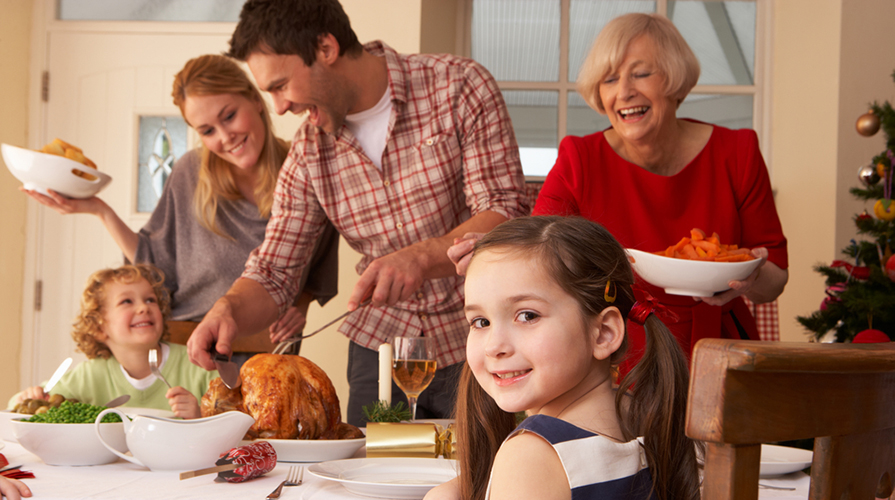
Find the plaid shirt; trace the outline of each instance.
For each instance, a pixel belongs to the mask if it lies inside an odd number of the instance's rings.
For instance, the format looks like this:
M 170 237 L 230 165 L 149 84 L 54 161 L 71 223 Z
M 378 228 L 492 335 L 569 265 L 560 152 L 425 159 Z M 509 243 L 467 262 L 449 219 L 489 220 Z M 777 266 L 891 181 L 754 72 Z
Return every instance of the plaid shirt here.
M 370 42 L 363 49 L 386 60 L 393 107 L 380 172 L 345 125 L 332 136 L 306 122 L 298 129 L 278 180 L 272 212 L 263 244 L 250 255 L 243 277 L 259 281 L 283 311 L 295 295 L 299 279 L 327 217 L 351 247 L 364 256 L 355 268 L 360 275 L 373 260 L 429 238 L 441 237 L 477 213 L 491 211 L 512 218 L 530 213 L 515 135 L 502 96 L 492 76 L 475 61 L 450 55 L 402 55 L 380 42 Z M 395 336 L 432 336 L 437 338 L 439 367 L 464 361 L 468 327 L 464 313 L 463 277 L 426 280 L 414 296 L 391 307 L 362 307 L 349 316 L 339 330 L 360 345 L 373 350 Z

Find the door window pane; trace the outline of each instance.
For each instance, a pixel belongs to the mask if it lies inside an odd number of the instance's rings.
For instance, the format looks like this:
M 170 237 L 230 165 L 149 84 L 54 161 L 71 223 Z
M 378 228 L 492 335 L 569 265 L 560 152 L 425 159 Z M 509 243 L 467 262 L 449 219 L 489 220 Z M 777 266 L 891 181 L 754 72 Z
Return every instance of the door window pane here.
M 139 121 L 139 130 L 137 190 L 137 212 L 153 212 L 175 161 L 187 152 L 187 134 L 188 126 L 181 116 L 140 116 Z
M 606 23 L 618 16 L 632 12 L 656 12 L 656 2 L 652 0 L 571 0 L 570 7 L 569 32 L 569 67 L 568 82 L 576 81 L 579 69 L 589 51 L 594 40 Z
M 700 85 L 753 85 L 754 68 L 756 5 L 754 0 L 726 1 L 668 0 L 668 14 L 696 55 L 701 65 Z
M 677 114 L 679 118 L 692 118 L 733 129 L 748 128 L 753 128 L 753 95 L 719 95 L 695 94 L 691 93 L 684 101 L 679 108 Z
M 560 2 L 553 0 L 474 0 L 472 18 L 472 58 L 487 68 L 498 81 L 533 81 L 558 82 L 559 64 L 560 14 Z
M 545 176 L 555 162 L 557 150 L 558 120 L 557 116 L 558 98 L 558 92 L 552 91 L 526 91 L 504 90 L 503 94 L 511 119 L 513 127 L 520 149 L 520 154 L 524 172 L 526 176 Z
M 167 22 L 178 21 L 201 22 L 236 22 L 245 0 L 59 0 L 57 14 L 59 20 L 70 21 L 95 20 L 118 21 L 163 21 Z

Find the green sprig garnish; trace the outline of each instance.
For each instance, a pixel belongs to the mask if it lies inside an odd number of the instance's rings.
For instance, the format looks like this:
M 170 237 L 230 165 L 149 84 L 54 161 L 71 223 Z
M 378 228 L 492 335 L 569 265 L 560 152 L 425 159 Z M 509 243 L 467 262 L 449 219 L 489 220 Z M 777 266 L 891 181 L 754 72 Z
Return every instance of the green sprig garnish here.
M 411 413 L 409 407 L 402 401 L 397 402 L 395 405 L 391 406 L 382 399 L 369 405 L 365 405 L 362 409 L 368 422 L 399 422 L 411 419 Z

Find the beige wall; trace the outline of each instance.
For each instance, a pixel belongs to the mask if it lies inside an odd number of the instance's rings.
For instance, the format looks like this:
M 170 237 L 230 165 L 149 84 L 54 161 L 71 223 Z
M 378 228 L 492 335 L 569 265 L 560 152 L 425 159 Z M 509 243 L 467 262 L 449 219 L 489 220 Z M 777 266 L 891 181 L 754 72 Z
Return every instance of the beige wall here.
M 0 211 L 3 215 L 0 225 L 0 263 L 0 316 L 3 320 L 0 332 L 0 408 L 19 387 L 19 358 L 21 350 L 21 318 L 24 263 L 26 198 L 16 191 L 19 182 L 11 175 L 0 158 Z M 27 146 L 27 115 L 29 52 L 31 17 L 31 0 L 0 0 L 0 58 L 2 70 L 0 81 L 0 107 L 3 111 L 0 121 L 0 142 L 20 146 Z
M 771 116 L 773 184 L 777 190 L 777 205 L 789 243 L 790 281 L 780 300 L 780 320 L 783 340 L 806 340 L 806 332 L 794 318 L 815 312 L 824 296 L 824 279 L 812 269 L 814 265 L 842 257 L 840 251 L 856 233 L 851 217 L 862 210 L 862 203 L 853 199 L 847 190 L 858 185 L 857 167 L 885 148 L 883 134 L 868 139 L 856 134 L 854 126 L 857 117 L 866 111 L 869 101 L 895 100 L 895 85 L 890 76 L 895 66 L 895 39 L 891 38 L 889 24 L 895 17 L 895 4 L 889 0 L 775 0 L 773 21 L 772 108 Z

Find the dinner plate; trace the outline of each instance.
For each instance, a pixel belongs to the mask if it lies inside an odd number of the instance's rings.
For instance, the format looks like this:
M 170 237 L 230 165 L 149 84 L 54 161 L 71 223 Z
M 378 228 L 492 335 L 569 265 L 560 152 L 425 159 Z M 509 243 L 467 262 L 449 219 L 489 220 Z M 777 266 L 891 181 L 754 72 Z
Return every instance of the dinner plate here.
M 390 458 L 374 458 L 339 460 L 319 463 L 308 467 L 308 472 L 323 479 L 338 482 L 350 492 L 369 497 L 395 499 L 422 499 L 431 488 L 457 477 L 458 466 L 456 460 L 437 459 L 388 457 Z
M 327 440 L 270 439 L 264 439 L 275 448 L 278 462 L 321 462 L 351 458 L 365 443 L 365 437 L 355 439 Z M 247 440 L 244 444 L 249 444 L 252 442 Z
M 787 474 L 805 469 L 811 465 L 813 457 L 813 451 L 796 448 L 763 444 L 761 452 L 760 477 L 770 477 Z

